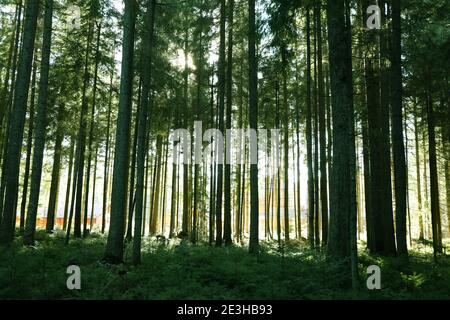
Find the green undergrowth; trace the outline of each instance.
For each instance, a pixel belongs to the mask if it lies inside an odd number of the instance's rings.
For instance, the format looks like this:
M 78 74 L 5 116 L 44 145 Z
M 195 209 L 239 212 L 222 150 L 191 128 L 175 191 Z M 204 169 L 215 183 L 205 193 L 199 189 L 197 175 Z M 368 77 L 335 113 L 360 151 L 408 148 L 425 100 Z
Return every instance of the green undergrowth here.
M 5 299 L 450 299 L 450 258 L 443 254 L 435 263 L 429 243 L 416 243 L 410 253 L 409 264 L 405 265 L 395 258 L 383 258 L 369 255 L 360 243 L 359 264 L 361 289 L 354 291 L 343 286 L 342 266 L 327 260 L 325 252 L 318 250 L 310 250 L 305 242 L 295 240 L 280 249 L 275 242 L 261 242 L 261 252 L 257 257 L 249 255 L 245 247 L 235 246 L 220 248 L 210 247 L 206 244 L 192 245 L 176 241 L 167 245 L 160 244 L 155 240 L 145 239 L 143 245 L 142 264 L 137 267 L 131 265 L 131 245 L 127 245 L 125 252 L 125 264 L 116 266 L 100 263 L 106 241 L 103 236 L 94 234 L 83 240 L 72 240 L 68 246 L 64 246 L 64 236 L 61 232 L 51 235 L 39 230 L 35 247 L 23 247 L 21 237 L 17 238 L 10 248 L 0 248 L 0 298 Z M 366 290 L 366 271 L 368 265 L 378 265 L 381 269 L 381 290 Z M 66 270 L 69 265 L 78 265 L 81 270 L 81 290 L 69 290 L 66 285 L 67 275 Z

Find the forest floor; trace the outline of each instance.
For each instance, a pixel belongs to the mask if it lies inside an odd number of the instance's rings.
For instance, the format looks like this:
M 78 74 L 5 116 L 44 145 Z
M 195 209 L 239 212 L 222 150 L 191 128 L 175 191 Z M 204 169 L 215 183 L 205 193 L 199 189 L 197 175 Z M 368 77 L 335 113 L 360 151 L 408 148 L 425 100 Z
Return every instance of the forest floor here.
M 143 247 L 142 264 L 138 267 L 131 266 L 131 245 L 127 246 L 125 256 L 127 263 L 119 266 L 106 265 L 100 262 L 107 240 L 102 236 L 94 234 L 83 240 L 72 240 L 68 246 L 64 246 L 64 235 L 59 232 L 51 235 L 38 231 L 36 247 L 27 248 L 21 245 L 22 239 L 18 237 L 9 249 L 0 248 L 0 299 L 7 299 L 450 299 L 450 257 L 443 255 L 434 263 L 430 242 L 415 243 L 410 253 L 410 263 L 408 267 L 401 265 L 397 259 L 369 256 L 361 243 L 359 265 L 362 288 L 357 292 L 342 288 L 339 266 L 328 262 L 324 252 L 309 249 L 306 243 L 294 241 L 280 251 L 276 243 L 262 243 L 262 253 L 257 257 L 249 256 L 245 247 L 235 246 L 224 248 L 174 243 L 163 245 L 153 240 L 146 239 Z M 365 290 L 367 266 L 376 264 L 381 268 L 381 290 Z M 66 272 L 69 265 L 79 265 L 81 272 L 81 290 L 67 290 L 66 281 L 69 276 Z

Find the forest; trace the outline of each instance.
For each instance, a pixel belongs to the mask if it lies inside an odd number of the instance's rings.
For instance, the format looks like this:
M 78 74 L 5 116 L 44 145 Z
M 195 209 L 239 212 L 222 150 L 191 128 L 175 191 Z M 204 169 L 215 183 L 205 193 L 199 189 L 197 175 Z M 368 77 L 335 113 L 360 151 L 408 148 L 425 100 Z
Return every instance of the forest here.
M 450 299 L 450 1 L 443 0 L 0 0 L 0 299 L 245 299 Z

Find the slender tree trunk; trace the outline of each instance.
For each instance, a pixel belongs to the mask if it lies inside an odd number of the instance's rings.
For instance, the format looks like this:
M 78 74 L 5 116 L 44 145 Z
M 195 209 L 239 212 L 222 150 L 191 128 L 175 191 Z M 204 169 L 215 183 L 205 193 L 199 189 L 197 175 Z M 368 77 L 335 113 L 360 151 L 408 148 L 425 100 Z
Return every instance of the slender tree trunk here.
M 149 146 L 149 142 L 148 141 L 150 140 L 149 135 L 149 130 L 147 130 L 147 136 L 146 141 L 147 139 L 146 148 L 146 155 L 145 174 L 144 193 L 144 197 L 142 222 L 141 235 L 145 237 L 145 227 L 146 219 L 148 196 L 147 198 L 148 192 L 149 177 L 150 165 L 150 157 L 148 151 Z
M 450 162 L 450 123 L 447 122 L 447 124 L 443 133 L 444 153 L 445 162 L 444 167 L 445 172 L 444 177 L 445 177 L 446 195 L 447 220 L 448 228 L 448 234 L 450 238 Z M 447 114 L 450 118 L 450 109 L 447 109 Z M 447 100 L 450 98 L 447 94 Z M 448 84 L 448 77 L 447 82 Z
M 98 25 L 97 36 L 95 54 L 94 81 L 93 88 L 93 99 L 90 118 L 89 140 L 88 147 L 88 155 L 85 184 L 85 194 L 84 213 L 83 234 L 84 238 L 88 233 L 87 224 L 88 226 L 88 212 L 89 214 L 88 206 L 89 200 L 90 180 L 91 170 L 92 152 L 92 148 L 94 136 L 94 119 L 96 104 L 97 87 L 98 77 L 99 58 L 100 48 L 101 24 Z M 95 179 L 93 183 L 95 186 Z
M 314 246 L 314 210 L 315 204 L 313 167 L 312 140 L 312 114 L 311 91 L 311 50 L 310 37 L 311 33 L 310 26 L 310 10 L 307 6 L 306 13 L 306 19 L 307 61 L 306 72 L 307 82 L 306 87 L 307 85 L 306 120 L 306 130 L 307 152 L 308 184 L 308 236 L 311 249 Z
M 171 198 L 170 219 L 169 234 L 169 238 L 172 238 L 176 236 L 175 230 L 176 220 L 175 222 L 176 205 L 176 201 L 177 195 L 176 191 L 177 179 L 177 168 L 178 158 L 179 160 L 178 154 L 174 154 L 174 159 L 172 165 L 172 169 Z M 172 151 L 173 150 L 175 149 L 175 144 L 174 142 Z M 176 120 L 178 116 L 178 115 L 175 116 Z M 175 124 L 177 120 L 174 121 Z
M 240 202 L 239 223 L 239 239 L 242 244 L 244 229 L 244 213 L 246 208 L 245 195 L 247 191 L 246 186 L 246 166 L 245 162 L 247 158 L 247 149 L 245 145 L 244 143 L 244 161 L 242 173 L 241 188 Z
M 67 226 L 68 213 L 71 187 L 72 175 L 73 163 L 75 144 L 75 140 L 72 135 L 71 137 L 71 141 L 69 159 L 68 175 L 66 187 L 65 202 L 64 208 L 63 225 L 63 230 L 66 230 Z
M 142 81 L 139 82 L 137 109 L 134 122 L 135 124 L 134 133 L 132 139 L 131 157 L 129 187 L 128 210 L 127 226 L 125 239 L 128 243 L 132 240 L 133 216 L 135 201 L 135 183 L 136 171 L 137 151 L 138 129 L 140 103 L 142 96 Z
M 320 207 L 319 209 L 320 204 L 319 163 L 319 139 L 318 116 L 318 69 L 317 46 L 318 48 L 317 39 L 317 6 L 315 5 L 313 10 L 313 14 L 314 32 L 313 31 L 314 39 L 313 45 L 314 47 L 313 64 L 314 68 L 313 91 L 313 130 L 314 162 L 313 166 L 314 178 L 314 191 L 315 195 L 314 212 L 314 217 L 315 221 L 314 226 L 314 230 L 315 246 L 318 247 L 320 246 Z
M 225 49 L 225 37 L 226 9 L 225 0 L 220 0 L 220 27 L 219 34 L 220 38 L 219 51 L 218 74 L 218 130 L 224 134 L 225 89 L 225 66 L 226 62 Z M 216 194 L 216 206 L 215 210 L 216 218 L 216 238 L 215 245 L 219 247 L 222 245 L 222 217 L 223 195 L 223 181 L 224 177 L 223 170 L 223 163 L 225 159 L 225 155 L 224 150 L 220 150 L 216 156 L 218 163 L 217 167 L 216 186 L 217 187 Z
M 54 152 L 52 173 L 50 190 L 50 194 L 48 206 L 47 217 L 46 230 L 50 231 L 54 230 L 55 226 L 55 219 L 57 215 L 57 208 L 59 191 L 60 179 L 61 156 L 61 152 L 62 144 L 64 137 L 64 131 L 63 122 L 65 110 L 65 105 L 60 103 L 58 110 L 58 120 Z
M 166 205 L 167 200 L 166 202 L 167 187 L 166 189 L 167 181 L 167 177 L 168 157 L 168 138 L 166 138 L 165 146 L 165 150 L 164 155 L 165 153 L 164 160 L 164 170 L 161 188 L 163 189 L 161 203 L 162 201 L 161 210 L 161 216 L 162 214 L 161 221 L 161 235 L 163 235 L 164 237 L 165 231 L 165 220 L 166 214 L 165 216 Z M 197 231 L 196 233 L 193 234 L 197 234 Z
M 183 155 L 183 196 L 182 219 L 182 231 L 186 237 L 189 232 L 189 171 L 189 164 L 185 162 L 187 162 L 187 155 Z M 186 28 L 184 35 L 184 54 L 185 62 L 183 78 L 183 99 L 186 107 L 183 111 L 183 124 L 186 129 L 188 125 L 189 110 L 188 112 L 187 106 L 189 105 L 188 98 L 189 100 L 189 89 L 188 91 L 189 83 L 188 54 L 188 46 L 189 34 L 188 36 L 189 29 L 187 23 L 187 16 L 185 20 Z M 187 150 L 183 151 L 187 153 Z
M 142 217 L 143 205 L 145 199 L 143 198 L 144 188 L 145 165 L 147 149 L 145 138 L 147 134 L 148 109 L 149 105 L 151 80 L 152 78 L 152 57 L 153 39 L 156 4 L 156 0 L 149 0 L 147 4 L 147 11 L 145 19 L 145 29 L 143 43 L 143 61 L 146 61 L 142 76 L 142 86 L 141 97 L 138 118 L 138 125 L 136 130 L 138 130 L 137 143 L 137 152 L 136 201 L 136 208 L 133 245 L 133 262 L 136 266 L 141 260 L 140 256 L 141 244 Z
M 92 232 L 94 225 L 95 204 L 95 198 L 97 174 L 98 153 L 98 149 L 99 147 L 98 142 L 96 145 L 94 163 L 94 168 L 93 187 L 92 191 L 91 208 L 91 212 L 89 224 L 90 224 L 90 228 L 91 232 Z
M 226 91 L 226 129 L 231 129 L 232 117 L 232 98 L 233 78 L 232 74 L 233 70 L 233 23 L 234 0 L 228 0 L 228 50 L 227 54 Z M 224 237 L 225 245 L 227 246 L 232 244 L 231 227 L 231 167 L 229 163 L 225 163 L 224 182 Z M 227 146 L 226 153 L 228 155 L 228 147 L 231 151 L 232 146 Z
M 249 121 L 250 129 L 258 130 L 258 93 L 257 82 L 258 64 L 256 56 L 256 50 L 257 34 L 255 12 L 255 0 L 249 0 L 248 9 L 248 19 L 249 23 L 248 36 L 248 48 L 249 70 Z M 249 252 L 252 254 L 257 254 L 259 250 L 259 207 L 258 184 L 258 164 L 252 162 L 250 165 L 250 229 Z M 250 145 L 250 159 L 255 158 L 257 159 L 258 149 L 257 142 Z
M 407 245 L 406 208 L 406 188 L 406 176 L 407 170 L 406 166 L 404 142 L 402 127 L 403 129 L 402 82 L 401 57 L 401 11 L 400 0 L 392 0 L 392 26 L 393 30 L 392 35 L 392 95 L 391 93 L 392 101 L 392 137 L 394 165 L 395 190 L 396 224 L 396 237 L 399 256 L 407 257 L 408 253 Z
M 149 232 L 150 236 L 156 235 L 157 232 L 158 216 L 160 205 L 159 196 L 160 198 L 161 173 L 162 151 L 162 136 L 158 135 L 156 143 L 156 152 L 155 165 L 154 184 L 154 188 L 152 200 L 153 202 L 150 219 L 150 227 Z
M 216 168 L 214 147 L 213 149 L 212 147 L 210 157 L 210 186 L 209 217 L 209 245 L 212 246 L 214 239 L 215 208 L 215 192 L 216 188 L 215 183 L 215 168 Z M 212 70 L 211 78 L 210 91 L 210 124 L 211 128 L 215 128 L 214 113 L 214 70 Z
M 282 50 L 282 62 L 283 84 L 283 93 L 284 115 L 284 231 L 285 241 L 289 241 L 289 181 L 289 108 L 288 101 L 287 78 L 287 73 L 288 63 L 286 55 L 287 48 L 283 47 Z
M 417 191 L 419 223 L 419 240 L 424 240 L 424 227 L 422 207 L 421 174 L 420 163 L 420 159 L 419 136 L 419 130 L 417 118 L 417 107 L 415 102 L 414 105 L 414 123 L 415 145 L 415 153 L 416 171 Z
M 298 239 L 302 239 L 302 221 L 301 198 L 301 185 L 300 180 L 301 182 L 300 159 L 300 152 L 301 154 L 300 147 L 300 110 L 299 103 L 300 102 L 296 101 L 296 107 L 295 105 L 296 113 L 296 138 L 297 150 L 296 165 L 297 169 L 296 180 L 297 205 L 297 233 Z
M 5 194 L 0 231 L 0 244 L 10 244 L 13 239 L 14 233 L 14 220 L 15 214 L 14 210 L 18 191 L 19 166 L 25 119 L 29 88 L 36 31 L 37 20 L 39 9 L 39 0 L 27 2 L 23 43 L 22 50 L 19 61 L 17 82 L 15 84 L 15 92 L 9 124 L 4 171 L 5 181 Z M 41 73 L 41 83 L 43 81 Z
M 30 188 L 30 196 L 24 238 L 24 245 L 33 245 L 36 226 L 36 219 L 38 207 L 42 169 L 45 143 L 48 102 L 49 63 L 50 59 L 52 29 L 53 9 L 53 0 L 46 0 L 45 5 L 44 28 L 42 50 L 38 103 L 36 119 L 36 133 L 34 143 L 34 151 L 32 163 L 32 172 Z
M 435 128 L 433 102 L 431 94 L 429 90 L 427 90 L 427 108 L 429 155 L 430 179 L 431 212 L 433 243 L 433 247 L 435 258 L 438 253 L 442 253 L 442 245 L 441 222 L 439 200 L 439 187 L 437 171 L 436 140 L 435 142 Z
M 275 163 L 277 172 L 277 214 L 276 213 L 277 220 L 277 237 L 278 245 L 281 246 L 281 184 L 280 165 L 281 167 L 280 160 L 280 150 L 278 146 L 276 149 L 276 159 Z M 276 104 L 276 113 L 275 115 L 276 129 L 280 129 L 280 111 L 279 104 L 280 106 L 279 99 L 279 83 L 277 79 L 276 84 L 275 92 Z
M 351 85 L 345 85 L 345 94 L 351 109 L 348 115 L 349 121 L 350 135 L 348 139 L 349 143 L 349 165 L 350 191 L 349 195 L 350 199 L 350 222 L 349 227 L 350 261 L 352 285 L 353 291 L 359 290 L 358 252 L 357 241 L 357 210 L 356 187 L 356 156 L 355 139 L 356 135 L 355 128 L 354 103 L 353 90 L 352 41 L 351 6 L 350 0 L 344 1 L 345 7 L 345 27 L 347 44 L 346 61 L 347 67 L 344 69 L 347 73 L 346 77 Z
M 113 89 L 113 72 L 111 72 L 110 81 L 109 101 L 108 105 L 107 118 L 106 139 L 105 146 L 104 174 L 103 188 L 102 207 L 102 216 L 101 231 L 102 235 L 105 231 L 106 223 L 106 215 L 108 195 L 109 174 L 109 168 L 110 136 L 111 114 L 112 103 Z
M 429 217 L 430 201 L 428 189 L 428 183 L 427 164 L 428 160 L 427 159 L 427 155 L 430 151 L 427 151 L 426 142 L 428 140 L 427 135 L 427 130 L 424 130 L 423 133 L 422 145 L 423 151 L 423 173 L 424 197 L 425 201 L 424 206 L 424 219 L 425 237 L 430 240 L 431 230 L 430 231 Z M 422 117 L 422 125 L 427 127 L 426 118 L 426 111 L 427 113 L 426 107 L 422 109 L 424 109 L 425 113 Z M 425 96 L 425 105 L 427 100 Z
M 320 202 L 322 229 L 322 245 L 326 246 L 328 235 L 328 192 L 327 169 L 326 140 L 325 107 L 324 94 L 324 81 L 322 61 L 322 45 L 321 12 L 321 3 L 319 2 L 316 7 L 317 13 L 316 12 L 317 26 L 317 58 L 318 64 L 317 68 L 318 74 L 318 105 L 319 127 L 320 160 L 320 196 L 321 204 Z
M 82 201 L 83 193 L 83 182 L 86 144 L 86 117 L 88 110 L 88 105 L 87 88 L 90 82 L 89 63 L 90 65 L 91 42 L 93 35 L 93 21 L 89 23 L 88 40 L 85 55 L 84 75 L 83 80 L 82 97 L 80 117 L 76 155 L 75 169 L 73 190 L 75 193 L 73 196 L 74 209 L 73 214 L 75 218 L 74 225 L 74 234 L 75 238 L 81 238 L 82 234 L 81 227 L 82 221 L 82 209 L 83 205 Z M 67 229 L 66 242 L 68 242 L 70 235 L 70 228 Z
M 396 248 L 393 216 L 392 195 L 391 164 L 389 130 L 389 95 L 391 84 L 388 67 L 390 56 L 390 50 L 389 46 L 390 38 L 387 29 L 382 29 L 380 33 L 379 43 L 380 53 L 380 106 L 379 121 L 378 126 L 380 130 L 380 155 L 379 160 L 375 157 L 375 161 L 380 161 L 381 172 L 380 177 L 380 184 L 377 192 L 381 193 L 382 198 L 380 199 L 383 231 L 379 236 L 383 238 L 383 246 L 380 251 L 384 254 L 389 255 L 396 255 Z M 381 10 L 381 18 L 383 22 L 386 19 L 385 6 L 385 1 L 380 0 L 379 3 Z M 379 229 L 375 229 L 375 232 L 382 231 Z
M 121 263 L 123 260 L 123 243 L 126 199 L 127 191 L 128 169 L 130 126 L 131 108 L 132 100 L 134 42 L 135 28 L 137 5 L 135 0 L 125 1 L 123 47 L 121 71 L 121 82 L 119 104 L 119 110 L 117 122 L 116 143 L 116 147 L 114 157 L 114 166 L 112 192 L 111 217 L 108 239 L 104 256 L 104 260 L 113 263 Z
M 20 218 L 20 232 L 23 232 L 25 227 L 26 208 L 28 192 L 29 183 L 29 179 L 31 163 L 32 149 L 33 137 L 35 105 L 35 93 L 36 73 L 37 67 L 36 58 L 35 59 L 31 86 L 32 88 L 30 102 L 27 139 L 27 153 L 25 165 L 25 171 L 23 183 L 22 199 L 21 203 Z M 34 56 L 36 57 L 36 51 Z

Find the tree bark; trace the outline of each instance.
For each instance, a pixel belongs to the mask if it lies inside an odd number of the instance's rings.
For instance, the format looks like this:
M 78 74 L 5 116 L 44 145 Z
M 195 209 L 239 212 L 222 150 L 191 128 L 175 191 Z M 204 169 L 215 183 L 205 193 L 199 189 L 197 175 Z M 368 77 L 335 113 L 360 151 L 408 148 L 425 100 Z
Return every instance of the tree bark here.
M 328 253 L 331 257 L 349 262 L 351 253 L 350 229 L 352 208 L 355 202 L 352 198 L 354 193 L 351 175 L 353 170 L 352 161 L 354 149 L 354 124 L 352 120 L 354 110 L 352 98 L 353 94 L 352 82 L 349 72 L 352 68 L 351 61 L 348 56 L 351 44 L 350 39 L 346 25 L 345 0 L 328 0 L 327 4 L 328 16 L 328 33 L 329 51 L 330 79 L 332 99 L 333 135 L 333 164 L 331 172 L 330 197 L 330 223 L 328 243 Z M 350 268 L 343 269 L 345 281 L 349 281 L 351 277 Z
M 123 46 L 122 61 L 121 70 L 122 68 L 119 104 L 119 110 L 117 122 L 116 142 L 116 146 L 114 158 L 114 164 L 111 207 L 111 218 L 107 244 L 104 256 L 104 260 L 111 263 L 121 263 L 123 260 L 123 243 L 125 212 L 127 189 L 128 168 L 130 127 L 131 104 L 133 80 L 134 40 L 137 5 L 135 0 L 125 1 Z
M 53 0 L 45 0 L 44 26 L 41 63 L 38 104 L 36 119 L 36 133 L 34 141 L 34 151 L 32 163 L 32 172 L 30 188 L 30 196 L 24 236 L 24 245 L 33 245 L 36 226 L 36 220 L 39 198 L 42 169 L 45 143 L 48 102 L 48 93 L 49 71 L 52 29 L 53 9 Z

